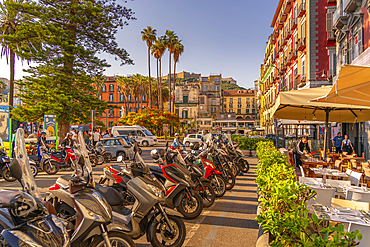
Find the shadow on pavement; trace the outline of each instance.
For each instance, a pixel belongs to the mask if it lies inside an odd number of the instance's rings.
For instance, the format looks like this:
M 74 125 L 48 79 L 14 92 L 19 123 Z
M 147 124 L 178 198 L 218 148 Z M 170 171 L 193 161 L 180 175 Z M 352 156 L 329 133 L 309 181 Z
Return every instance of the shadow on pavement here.
M 249 219 L 243 219 L 237 218 L 225 217 L 219 225 L 220 226 L 230 227 L 239 228 L 258 229 L 258 225 L 257 221 Z M 216 216 L 208 216 L 199 224 L 206 225 L 212 225 L 210 226 L 218 225 L 216 222 L 216 220 L 220 217 Z

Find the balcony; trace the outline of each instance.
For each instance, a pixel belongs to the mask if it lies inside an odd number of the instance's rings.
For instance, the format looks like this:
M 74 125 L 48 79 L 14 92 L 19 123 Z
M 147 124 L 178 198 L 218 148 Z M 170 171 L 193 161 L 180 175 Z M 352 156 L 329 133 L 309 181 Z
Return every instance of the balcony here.
M 329 31 L 327 31 L 327 40 L 336 40 L 335 34 L 333 30 Z
M 336 29 L 341 29 L 346 25 L 347 25 L 348 20 L 348 16 L 347 15 L 343 10 L 343 5 L 339 5 L 333 15 L 333 19 L 334 27 L 338 28 Z
M 305 49 L 306 45 L 306 37 L 303 38 L 299 40 L 298 41 L 298 46 L 297 50 L 299 51 L 303 51 Z
M 279 34 L 279 30 L 275 30 L 273 33 L 273 36 L 275 39 L 278 38 Z
M 355 11 L 358 7 L 361 7 L 362 3 L 362 1 L 360 0 L 343 0 L 343 6 L 344 12 L 351 13 Z
M 292 5 L 291 0 L 287 0 L 285 3 L 284 8 L 284 14 L 288 14 L 292 8 Z
M 306 2 L 307 1 L 303 0 L 298 9 L 298 16 L 296 17 L 301 18 L 306 12 Z
M 296 50 L 292 50 L 289 54 L 289 60 L 293 62 L 293 61 L 297 58 L 298 54 Z
M 280 19 L 282 24 L 283 23 L 286 21 L 288 15 L 284 13 L 283 12 Z
M 291 31 L 295 30 L 297 27 L 297 19 L 295 18 L 294 17 L 291 21 Z
M 296 77 L 293 82 L 293 89 L 296 90 L 298 89 L 298 86 L 301 82 L 301 75 L 300 75 Z
M 282 52 L 283 50 L 283 45 L 280 45 L 278 49 L 279 49 L 279 52 Z
M 286 36 L 286 39 L 289 40 L 289 39 L 292 35 L 291 31 L 289 30 Z

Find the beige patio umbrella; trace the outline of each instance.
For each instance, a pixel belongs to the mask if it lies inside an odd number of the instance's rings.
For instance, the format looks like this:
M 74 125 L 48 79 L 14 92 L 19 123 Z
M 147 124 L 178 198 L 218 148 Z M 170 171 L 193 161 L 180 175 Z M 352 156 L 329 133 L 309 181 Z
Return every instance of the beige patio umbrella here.
M 366 66 L 348 65 L 343 65 L 339 74 L 336 82 L 330 91 L 325 95 L 313 100 L 317 102 L 334 103 L 347 104 L 365 106 L 370 106 L 370 67 Z
M 370 120 L 370 107 L 358 106 L 334 103 L 312 102 L 312 100 L 316 99 L 328 94 L 332 88 L 330 87 L 321 87 L 319 88 L 314 88 L 290 91 L 288 92 L 280 92 L 272 109 L 272 117 L 279 119 L 308 120 L 306 121 L 325 121 L 324 151 L 326 156 L 328 144 L 328 123 L 331 122 L 354 123 Z

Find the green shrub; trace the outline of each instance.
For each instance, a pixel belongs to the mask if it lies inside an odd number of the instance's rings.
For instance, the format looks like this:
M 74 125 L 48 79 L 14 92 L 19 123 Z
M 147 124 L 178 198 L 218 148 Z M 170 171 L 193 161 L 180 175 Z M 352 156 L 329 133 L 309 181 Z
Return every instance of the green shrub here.
M 262 142 L 270 142 L 275 140 L 275 138 L 264 139 L 260 138 L 251 138 L 245 137 L 238 135 L 232 135 L 231 137 L 232 141 L 233 141 L 237 142 L 240 146 L 238 147 L 242 150 L 256 150 L 257 144 L 257 143 Z
M 361 240 L 363 236 L 357 231 L 351 233 L 345 232 L 342 223 L 337 226 L 322 227 L 322 220 L 319 220 L 315 215 L 309 216 L 307 205 L 307 201 L 315 196 L 316 192 L 312 190 L 307 186 L 296 181 L 294 170 L 287 162 L 286 157 L 274 148 L 272 141 L 263 142 L 259 141 L 257 145 L 257 153 L 260 160 L 256 170 L 257 176 L 256 182 L 258 186 L 259 197 L 261 212 L 257 219 L 262 226 L 264 230 L 269 232 L 272 238 L 270 246 L 305 246 L 309 247 L 318 246 L 354 246 L 357 244 L 356 239 Z

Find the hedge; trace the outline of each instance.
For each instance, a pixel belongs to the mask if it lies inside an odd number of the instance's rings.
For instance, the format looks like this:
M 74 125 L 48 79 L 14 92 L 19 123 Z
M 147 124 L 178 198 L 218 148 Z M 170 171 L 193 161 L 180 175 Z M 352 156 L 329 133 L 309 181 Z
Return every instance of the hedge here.
M 275 141 L 275 138 L 264 139 L 260 138 L 251 138 L 245 137 L 238 135 L 232 135 L 231 137 L 232 141 L 234 141 L 238 143 L 241 150 L 256 150 L 257 146 L 257 143 L 262 142 L 268 142 Z
M 323 220 L 319 220 L 315 214 L 308 215 L 307 201 L 315 196 L 316 192 L 312 190 L 307 186 L 296 181 L 296 177 L 294 172 L 294 168 L 289 165 L 285 156 L 276 150 L 272 142 L 258 142 L 257 147 L 257 152 L 259 159 L 259 163 L 256 170 L 257 176 L 256 182 L 258 185 L 258 189 L 261 212 L 257 217 L 258 222 L 261 224 L 264 231 L 270 233 L 270 246 L 305 246 L 309 247 L 314 246 L 354 246 L 358 244 L 356 240 L 361 240 L 362 236 L 358 230 L 352 233 L 344 231 L 343 223 L 336 226 L 323 227 Z

